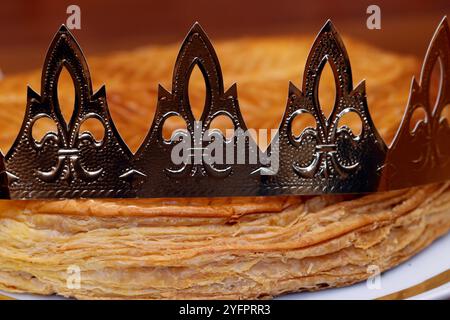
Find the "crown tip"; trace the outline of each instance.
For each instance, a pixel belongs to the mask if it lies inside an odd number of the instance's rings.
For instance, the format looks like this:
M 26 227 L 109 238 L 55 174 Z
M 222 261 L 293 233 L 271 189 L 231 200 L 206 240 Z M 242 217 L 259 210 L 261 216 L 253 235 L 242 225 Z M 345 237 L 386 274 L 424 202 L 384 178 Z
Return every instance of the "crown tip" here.
M 61 24 L 61 26 L 60 26 L 58 31 L 61 32 L 69 32 L 69 30 L 65 24 Z
M 191 31 L 197 32 L 201 32 L 204 33 L 204 31 L 199 22 L 197 21 L 195 21 L 191 28 Z
M 56 33 L 55 38 L 60 38 L 62 36 L 71 37 L 69 38 L 74 38 L 74 37 L 69 28 L 64 24 L 62 24 L 59 28 L 57 32 Z
M 439 25 L 441 27 L 445 27 L 443 28 L 449 29 L 449 24 L 447 15 L 444 15 Z
M 366 93 L 366 80 L 364 79 L 362 79 L 355 87 L 353 91 L 353 92 L 358 93 L 362 95 L 365 95 Z
M 288 94 L 289 96 L 296 95 L 300 95 L 301 93 L 300 89 L 291 81 L 289 81 L 288 86 Z
M 335 29 L 334 25 L 331 19 L 327 19 L 323 27 L 322 26 L 322 31 L 325 32 L 334 31 Z
M 448 19 L 447 15 L 444 15 L 440 21 L 438 25 L 438 29 L 439 28 L 443 26 L 447 26 L 449 25 L 448 20 Z
M 336 29 L 331 19 L 327 19 L 325 23 L 319 32 L 318 35 L 321 35 L 327 33 L 331 33 L 335 36 L 338 34 Z
M 209 40 L 208 36 L 198 21 L 196 21 L 189 30 L 185 38 L 184 43 L 188 42 L 191 38 L 197 36 L 209 42 Z
M 207 34 L 206 33 L 197 20 L 191 27 L 189 30 L 185 39 L 185 41 L 190 38 L 194 35 L 196 34 L 198 35 L 202 38 L 207 38 Z
M 232 96 L 230 97 L 236 98 L 237 96 L 237 84 L 235 83 L 233 83 L 225 93 L 226 96 L 228 97 Z

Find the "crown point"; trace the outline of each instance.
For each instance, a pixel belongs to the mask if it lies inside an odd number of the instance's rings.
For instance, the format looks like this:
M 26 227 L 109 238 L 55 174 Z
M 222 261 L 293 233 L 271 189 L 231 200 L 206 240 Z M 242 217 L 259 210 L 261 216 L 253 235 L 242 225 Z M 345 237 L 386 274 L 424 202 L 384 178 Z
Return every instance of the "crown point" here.
M 75 38 L 69 29 L 65 24 L 62 24 L 59 28 L 54 37 L 53 40 L 52 44 L 55 44 L 58 40 L 62 38 L 66 38 L 70 41 L 76 42 Z
M 27 85 L 27 94 L 28 100 L 34 99 L 38 100 L 40 99 L 40 95 L 29 85 Z
M 332 37 L 336 39 L 342 46 L 343 44 L 338 32 L 333 23 L 330 19 L 328 19 L 323 26 L 319 32 L 316 38 L 315 42 L 317 42 L 317 38 L 318 39 L 325 34 L 330 33 Z
M 160 84 L 158 84 L 158 100 L 164 100 L 169 98 L 171 94 L 171 93 Z
M 436 33 L 437 33 L 442 29 L 440 28 L 444 28 L 447 31 L 449 29 L 449 25 L 447 16 L 445 14 L 441 20 L 438 25 Z
M 299 88 L 291 81 L 289 81 L 288 91 L 288 95 L 291 96 L 294 94 L 298 96 L 302 93 L 301 92 Z
M 62 24 L 59 29 L 59 32 L 69 32 L 69 30 L 65 24 Z
M 209 39 L 205 31 L 202 27 L 199 22 L 195 22 L 189 31 L 187 36 L 186 39 L 188 39 L 194 35 L 196 34 L 201 38 L 206 40 L 209 41 Z
M 227 97 L 228 97 L 232 96 L 230 97 L 236 98 L 237 96 L 237 84 L 235 83 L 233 83 L 225 93 L 224 95 Z
M 441 26 L 448 32 L 449 32 L 449 28 L 450 29 L 447 16 L 444 16 L 440 23 L 440 27 Z
M 333 22 L 332 23 L 331 19 L 328 19 L 325 23 L 323 27 L 322 28 L 320 33 L 331 32 L 335 31 L 335 28 Z
M 209 39 L 206 33 L 198 22 L 195 22 L 190 29 L 187 34 L 183 42 L 182 47 L 186 45 L 187 45 L 194 36 L 198 36 L 198 37 L 203 39 L 204 41 L 209 42 Z
M 55 37 L 67 37 L 74 38 L 74 37 L 68 27 L 64 24 L 62 24 L 59 29 Z
M 360 80 L 362 81 L 358 83 L 353 91 L 362 95 L 365 95 L 366 89 L 366 82 L 364 78 L 363 80 Z
M 205 32 L 198 21 L 196 21 L 192 26 L 190 30 L 191 33 L 195 33 L 199 32 L 200 33 L 205 34 Z
M 100 98 L 105 98 L 106 96 L 106 87 L 104 83 L 93 95 L 93 98 L 97 99 Z

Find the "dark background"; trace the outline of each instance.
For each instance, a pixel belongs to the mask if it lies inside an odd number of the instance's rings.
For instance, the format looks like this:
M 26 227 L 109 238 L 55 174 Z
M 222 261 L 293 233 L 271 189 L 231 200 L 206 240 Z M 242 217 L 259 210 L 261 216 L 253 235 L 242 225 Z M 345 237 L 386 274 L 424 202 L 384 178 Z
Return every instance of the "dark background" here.
M 60 24 L 67 20 L 66 8 L 72 3 L 81 6 L 81 29 L 74 32 L 88 56 L 105 53 L 114 50 L 123 50 L 141 45 L 154 43 L 181 42 L 183 37 L 194 21 L 199 21 L 213 40 L 240 37 L 251 35 L 264 35 L 316 33 L 327 19 L 331 18 L 340 32 L 346 36 L 362 38 L 375 45 L 395 51 L 415 54 L 422 58 L 434 30 L 443 16 L 450 13 L 450 0 L 416 1 L 362 1 L 288 0 L 266 1 L 203 0 L 189 1 L 170 0 L 146 1 L 131 0 L 121 1 L 113 0 L 31 1 L 2 1 L 0 5 L 0 67 L 6 75 L 32 68 L 40 68 L 48 45 Z M 366 9 L 371 3 L 381 6 L 382 30 L 367 30 L 366 25 Z

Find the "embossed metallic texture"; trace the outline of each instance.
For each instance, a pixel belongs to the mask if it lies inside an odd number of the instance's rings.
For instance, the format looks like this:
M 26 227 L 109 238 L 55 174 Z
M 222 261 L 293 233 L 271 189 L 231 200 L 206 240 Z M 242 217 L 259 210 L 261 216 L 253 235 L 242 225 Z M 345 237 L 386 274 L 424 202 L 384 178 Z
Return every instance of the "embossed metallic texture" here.
M 150 178 L 141 177 L 137 190 L 138 197 L 146 197 L 150 194 L 154 196 L 207 196 L 211 194 L 217 195 L 259 194 L 260 178 L 250 174 L 258 168 L 258 164 L 248 164 L 248 151 L 255 152 L 256 144 L 251 144 L 249 138 L 244 137 L 244 133 L 247 129 L 240 112 L 237 96 L 237 88 L 234 84 L 225 92 L 220 65 L 216 54 L 208 38 L 199 24 L 195 24 L 189 32 L 181 47 L 174 69 L 171 93 L 160 85 L 156 113 L 149 133 L 136 154 L 133 163 L 134 169 Z M 233 160 L 228 165 L 224 156 L 221 164 L 209 164 L 205 161 L 203 156 L 208 150 L 207 145 L 212 142 L 206 139 L 207 131 L 214 118 L 222 115 L 229 118 L 234 125 L 235 132 L 242 133 L 230 141 L 223 140 L 222 146 L 224 150 L 228 147 L 233 148 Z M 172 116 L 178 116 L 183 118 L 186 123 L 186 132 L 180 132 L 180 138 L 190 139 L 192 157 L 189 162 L 178 165 L 174 165 L 171 160 L 172 149 L 178 142 L 166 141 L 162 136 L 162 130 L 165 120 Z M 188 89 L 189 79 L 192 71 L 195 66 L 199 67 L 204 77 L 206 86 L 206 96 L 204 109 L 199 119 L 195 119 L 189 103 Z M 236 164 L 239 151 L 245 151 L 244 160 L 245 164 Z M 245 139 L 245 144 L 243 148 L 238 147 L 238 139 Z M 223 133 L 211 131 L 212 139 L 215 135 Z
M 88 67 L 80 48 L 68 30 L 63 26 L 59 30 L 50 46 L 44 65 L 41 82 L 41 95 L 28 88 L 27 103 L 25 118 L 18 136 L 5 158 L 9 181 L 10 194 L 12 198 L 41 198 L 106 197 L 127 196 L 130 191 L 129 182 L 119 177 L 118 173 L 129 169 L 132 155 L 115 128 L 109 113 L 106 100 L 106 92 L 104 87 L 93 93 Z M 58 79 L 63 67 L 68 70 L 74 82 L 75 92 L 74 110 L 70 120 L 67 124 L 61 113 L 58 101 L 57 87 Z M 44 117 L 50 118 L 56 124 L 57 132 L 49 132 L 38 142 L 32 137 L 32 125 L 39 119 Z M 80 132 L 81 123 L 91 118 L 97 119 L 105 127 L 105 134 L 102 141 L 96 141 L 90 132 Z
M 205 33 L 197 23 L 192 27 L 182 45 L 175 64 L 171 91 L 160 86 L 156 113 L 148 135 L 134 156 L 119 135 L 110 116 L 104 87 L 93 93 L 88 67 L 80 48 L 71 34 L 64 26 L 58 31 L 48 51 L 43 70 L 40 95 L 29 87 L 25 117 L 18 137 L 5 157 L 0 159 L 0 194 L 2 198 L 18 199 L 154 197 L 192 197 L 325 194 L 374 192 L 403 188 L 450 179 L 450 148 L 446 145 L 450 138 L 449 124 L 441 113 L 450 102 L 450 33 L 447 19 L 443 18 L 431 42 L 424 63 L 419 83 L 413 79 L 409 102 L 399 129 L 390 148 L 384 143 L 373 124 L 367 105 L 364 81 L 354 87 L 349 59 L 344 45 L 330 20 L 326 23 L 316 38 L 307 60 L 301 90 L 290 83 L 286 110 L 281 122 L 277 138 L 265 152 L 260 151 L 251 136 L 244 134 L 247 128 L 240 112 L 236 84 L 225 90 L 219 61 L 213 47 Z M 57 91 L 58 78 L 63 67 L 67 68 L 73 79 L 76 97 L 72 118 L 66 123 L 59 107 Z M 199 119 L 195 118 L 190 107 L 188 91 L 189 80 L 194 66 L 199 67 L 204 77 L 206 86 L 206 98 L 203 112 Z M 333 71 L 336 86 L 335 105 L 328 116 L 323 113 L 318 97 L 318 89 L 323 68 L 328 63 Z M 177 133 L 177 139 L 165 140 L 162 134 L 163 123 L 172 116 L 181 117 L 186 123 L 186 130 Z M 234 156 L 231 162 L 212 163 L 202 156 L 209 151 L 210 143 L 218 141 L 221 150 L 232 149 Z M 219 116 L 228 116 L 234 125 L 236 135 L 228 140 L 217 130 L 209 130 L 212 121 Z M 58 132 L 49 132 L 38 142 L 32 137 L 32 129 L 35 122 L 45 116 L 55 123 Z M 80 132 L 81 123 L 89 119 L 97 119 L 105 129 L 105 134 L 100 142 L 89 132 Z M 440 68 L 441 80 L 437 102 L 429 102 L 431 72 L 437 63 Z M 292 129 L 294 119 L 306 114 L 314 118 L 315 126 L 307 127 L 299 136 L 295 136 Z M 172 150 L 181 143 L 188 143 L 190 153 L 187 161 L 175 165 L 171 158 Z M 340 122 L 343 116 L 352 112 L 361 121 L 361 132 L 356 134 Z M 424 110 L 426 118 L 411 130 L 412 115 L 418 107 Z M 279 168 L 270 176 L 271 167 L 262 160 L 278 152 Z M 252 155 L 258 155 L 256 163 L 248 164 Z
M 385 189 L 397 189 L 405 187 L 450 179 L 450 124 L 443 113 L 450 105 L 450 31 L 447 19 L 443 19 L 432 39 L 423 64 L 419 82 L 413 78 L 407 107 L 398 131 L 390 148 L 386 162 L 383 181 Z M 440 75 L 440 86 L 436 101 L 431 101 L 430 92 L 432 71 L 436 65 Z M 425 116 L 414 127 L 413 116 L 420 109 Z
M 271 188 L 283 190 L 290 190 L 294 193 L 331 193 L 364 192 L 376 190 L 379 182 L 380 174 L 379 170 L 384 162 L 387 150 L 372 121 L 367 106 L 364 81 L 353 89 L 352 75 L 349 58 L 342 41 L 329 20 L 317 36 L 307 60 L 304 73 L 302 90 L 297 89 L 291 82 L 289 89 L 289 94 L 286 112 L 284 116 L 279 130 L 280 140 L 280 157 L 281 163 L 280 170 L 277 175 L 270 179 L 273 183 L 268 183 Z M 321 108 L 318 97 L 318 90 L 321 74 L 325 64 L 329 63 L 334 75 L 336 87 L 336 93 L 335 104 L 329 116 L 325 115 Z M 315 128 L 308 127 L 297 138 L 293 135 L 291 125 L 295 118 L 307 114 L 314 116 L 316 124 Z M 354 113 L 361 121 L 361 133 L 356 137 L 348 127 L 340 125 L 340 118 L 349 113 Z M 280 191 L 281 195 L 286 192 Z

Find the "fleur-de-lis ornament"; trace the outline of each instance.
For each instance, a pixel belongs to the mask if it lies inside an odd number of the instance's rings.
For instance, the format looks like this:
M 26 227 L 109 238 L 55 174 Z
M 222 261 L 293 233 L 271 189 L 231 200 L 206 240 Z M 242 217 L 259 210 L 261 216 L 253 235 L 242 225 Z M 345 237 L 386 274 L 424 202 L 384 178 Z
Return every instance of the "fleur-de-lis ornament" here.
M 450 175 L 450 148 L 448 147 L 450 139 L 450 129 L 448 121 L 444 115 L 445 111 L 450 112 L 450 57 L 450 30 L 447 19 L 445 17 L 439 25 L 432 39 L 423 64 L 419 83 L 413 77 L 411 91 L 407 107 L 398 131 L 390 148 L 386 162 L 386 188 L 400 188 L 420 184 L 448 179 Z M 432 87 L 431 83 L 433 70 L 438 70 L 440 78 L 437 99 L 431 102 Z M 415 115 L 421 115 L 419 111 L 425 116 L 421 119 L 415 119 Z
M 362 81 L 354 90 L 349 59 L 342 41 L 329 20 L 319 33 L 314 43 L 307 60 L 303 80 L 303 86 L 301 91 L 290 83 L 288 103 L 280 128 L 280 150 L 281 160 L 280 171 L 274 183 L 289 185 L 294 189 L 298 186 L 298 192 L 304 193 L 331 192 L 350 190 L 359 191 L 373 190 L 377 185 L 379 177 L 377 173 L 378 168 L 382 166 L 387 148 L 378 134 L 370 117 L 367 106 L 365 94 L 365 85 Z M 322 71 L 328 62 L 334 74 L 336 91 L 334 106 L 328 118 L 324 113 L 320 105 L 318 94 L 318 89 Z M 316 123 L 315 127 L 308 127 L 298 136 L 294 135 L 292 125 L 295 119 L 306 114 L 312 116 Z M 347 126 L 342 125 L 340 120 L 348 113 L 355 114 L 361 125 L 361 131 L 358 136 Z
M 41 83 L 41 95 L 28 88 L 27 108 L 20 134 L 6 157 L 7 168 L 10 178 L 11 193 L 23 197 L 69 197 L 74 195 L 92 197 L 110 195 L 127 195 L 130 191 L 129 182 L 120 178 L 118 172 L 129 169 L 131 154 L 112 123 L 106 102 L 105 87 L 93 94 L 89 70 L 81 50 L 72 35 L 65 26 L 62 26 L 51 43 L 44 65 Z M 58 99 L 58 79 L 63 68 L 67 69 L 73 80 L 75 89 L 74 109 L 70 120 L 66 122 L 61 112 Z M 47 132 L 39 142 L 33 138 L 33 127 L 43 118 L 51 119 L 56 126 L 58 132 Z M 104 137 L 98 142 L 90 132 L 80 132 L 83 123 L 90 119 L 96 119 L 104 130 Z
M 232 140 L 226 140 L 223 133 L 218 133 L 216 129 L 209 131 L 212 122 L 216 117 L 225 116 L 229 118 L 233 124 L 235 132 L 240 132 L 244 134 L 247 129 L 240 112 L 237 97 L 237 87 L 233 84 L 225 93 L 220 65 L 214 49 L 207 36 L 199 24 L 195 23 L 187 35 L 180 49 L 174 69 L 171 93 L 159 85 L 158 103 L 153 123 L 145 140 L 135 156 L 134 166 L 141 172 L 146 172 L 148 177 L 143 183 L 143 192 L 160 192 L 166 182 L 171 186 L 183 183 L 183 189 L 190 189 L 189 193 L 201 192 L 215 187 L 220 188 L 220 184 L 230 176 L 238 177 L 244 186 L 249 183 L 257 188 L 256 178 L 250 177 L 247 182 L 243 178 L 258 167 L 247 164 L 235 165 L 226 163 L 225 154 L 222 163 L 212 163 L 205 161 L 205 153 L 211 141 L 209 134 L 213 137 L 222 134 L 223 150 L 229 144 L 235 149 L 234 154 L 238 153 L 236 146 L 237 134 Z M 195 67 L 199 68 L 205 80 L 206 94 L 203 111 L 199 119 L 195 119 L 189 100 L 188 86 L 192 72 Z M 166 120 L 171 117 L 180 117 L 186 124 L 186 130 L 176 132 L 177 139 L 166 140 L 163 136 L 163 128 Z M 172 150 L 179 143 L 186 143 L 187 139 L 189 145 L 184 160 L 177 164 L 172 160 Z M 231 187 L 233 182 L 228 182 L 224 191 Z M 248 153 L 249 143 L 241 152 Z M 177 193 L 177 190 L 171 192 L 166 189 L 166 193 Z M 201 185 L 208 180 L 207 185 Z
M 224 94 L 222 75 L 217 57 L 213 48 L 206 35 L 197 22 L 188 33 L 180 49 L 175 65 L 172 83 L 172 92 L 168 91 L 159 85 L 158 104 L 154 121 L 149 134 L 141 149 L 136 153 L 137 162 L 145 156 L 147 145 L 158 145 L 162 150 L 161 154 L 167 155 L 165 173 L 173 178 L 200 175 L 226 176 L 230 174 L 231 169 L 228 165 L 220 168 L 204 163 L 203 158 L 204 145 L 202 141 L 207 127 L 207 121 L 218 114 L 224 103 L 232 105 L 235 98 L 235 88 Z M 171 160 L 171 151 L 180 141 L 164 139 L 162 134 L 165 121 L 171 117 L 180 117 L 186 124 L 186 130 L 177 132 L 179 140 L 185 139 L 189 140 L 188 154 L 182 163 L 174 164 Z M 188 90 L 189 81 L 193 70 L 197 66 L 205 78 L 206 94 L 204 109 L 200 119 L 195 119 L 190 104 Z

